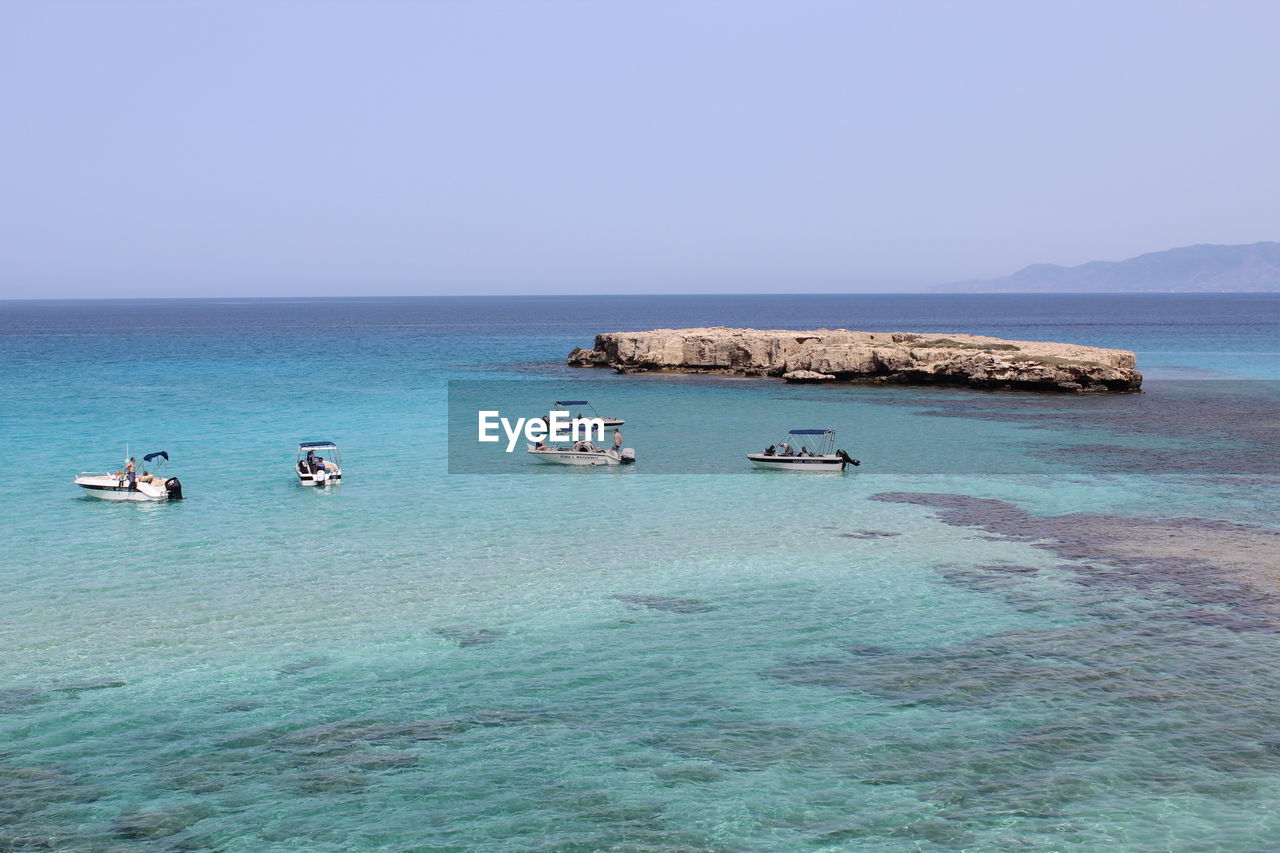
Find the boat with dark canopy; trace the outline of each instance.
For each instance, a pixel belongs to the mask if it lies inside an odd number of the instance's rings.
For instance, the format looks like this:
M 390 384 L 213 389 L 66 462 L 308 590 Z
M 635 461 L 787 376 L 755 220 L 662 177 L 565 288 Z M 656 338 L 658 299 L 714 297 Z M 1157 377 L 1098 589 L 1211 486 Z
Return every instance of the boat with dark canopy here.
M 760 453 L 747 454 L 747 458 L 759 467 L 793 471 L 843 471 L 847 465 L 857 466 L 861 464 L 844 450 L 835 448 L 835 431 L 831 429 L 795 429 L 789 431 L 786 439 Z
M 342 483 L 341 455 L 335 443 L 327 441 L 312 441 L 299 443 L 295 472 L 302 486 L 324 486 Z
M 129 458 L 127 452 L 123 470 L 113 472 L 80 472 L 73 481 L 82 488 L 88 496 L 108 500 L 144 502 L 149 501 L 182 500 L 183 496 L 182 485 L 177 477 L 164 477 L 159 472 L 169 458 L 169 454 L 164 450 L 143 455 L 143 463 L 154 467 L 141 473 L 129 471 Z
M 625 424 L 625 420 L 619 418 L 602 416 L 598 414 L 588 401 L 584 400 L 555 401 L 556 410 L 568 411 L 573 407 L 585 407 L 591 414 L 584 414 L 580 411 L 571 415 L 572 417 L 582 419 L 597 418 L 601 420 L 606 428 L 616 427 Z

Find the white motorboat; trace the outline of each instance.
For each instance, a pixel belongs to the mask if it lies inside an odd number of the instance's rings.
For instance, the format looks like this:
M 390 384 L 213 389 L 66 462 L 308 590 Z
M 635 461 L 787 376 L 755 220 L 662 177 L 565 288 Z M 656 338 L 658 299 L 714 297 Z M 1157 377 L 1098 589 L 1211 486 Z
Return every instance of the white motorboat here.
M 850 457 L 846 451 L 835 448 L 835 430 L 823 429 L 800 429 L 789 431 L 787 439 L 771 446 L 761 453 L 747 454 L 747 458 L 758 467 L 792 471 L 814 472 L 819 471 L 843 471 L 847 465 L 859 466 L 861 462 Z
M 324 486 L 340 484 L 342 480 L 341 457 L 339 450 L 334 443 L 326 441 L 301 442 L 298 447 L 298 456 L 295 466 L 295 472 L 302 486 Z
M 129 501 L 158 501 L 183 499 L 182 485 L 177 477 L 166 477 L 145 470 L 141 475 L 127 471 L 128 459 L 125 470 L 113 472 L 80 472 L 73 481 L 82 488 L 88 496 L 106 500 Z M 143 463 L 154 463 L 157 473 L 169 457 L 166 451 L 160 451 L 143 456 Z
M 577 419 L 600 419 L 606 428 L 616 427 L 625 424 L 625 420 L 619 418 L 602 416 L 598 414 L 588 401 L 584 400 L 555 401 L 556 410 L 567 411 L 572 407 L 585 407 L 589 414 L 580 411 L 571 417 Z
M 546 463 L 588 467 L 601 466 L 613 466 L 631 464 L 635 463 L 635 454 L 633 449 L 625 448 L 618 450 L 600 448 L 588 441 L 578 441 L 571 447 L 560 447 L 545 443 L 527 445 L 528 453 L 540 461 Z

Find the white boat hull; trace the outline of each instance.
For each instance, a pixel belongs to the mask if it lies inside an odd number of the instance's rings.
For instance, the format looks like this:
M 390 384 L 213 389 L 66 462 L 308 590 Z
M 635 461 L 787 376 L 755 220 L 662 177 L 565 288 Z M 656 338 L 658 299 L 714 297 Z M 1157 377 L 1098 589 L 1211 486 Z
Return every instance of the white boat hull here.
M 586 467 L 615 466 L 624 464 L 622 456 L 613 450 L 601 451 L 581 451 L 546 449 L 540 450 L 529 445 L 528 453 L 539 461 L 546 463 Z
M 104 500 L 127 501 L 163 501 L 168 499 L 168 492 L 163 483 L 158 484 L 138 482 L 134 488 L 130 487 L 127 481 L 111 476 L 82 476 L 76 478 L 74 482 L 83 489 L 88 496 Z
M 782 456 L 759 454 L 748 454 L 747 458 L 757 466 L 763 468 L 803 472 L 838 472 L 842 470 L 845 463 L 841 457 L 835 455 L 821 456 Z
M 342 474 L 339 472 L 331 475 L 311 474 L 298 474 L 300 485 L 307 486 L 326 486 L 340 484 L 342 481 Z

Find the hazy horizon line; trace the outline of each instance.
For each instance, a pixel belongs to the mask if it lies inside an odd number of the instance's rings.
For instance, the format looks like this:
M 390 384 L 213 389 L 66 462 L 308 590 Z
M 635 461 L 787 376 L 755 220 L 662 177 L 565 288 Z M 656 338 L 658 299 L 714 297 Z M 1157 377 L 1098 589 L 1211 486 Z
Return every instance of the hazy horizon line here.
M 396 294 L 269 295 L 151 296 L 1 297 L 0 303 L 68 302 L 191 302 L 214 301 L 383 301 L 399 299 L 501 299 L 522 298 L 534 300 L 564 298 L 618 299 L 656 297 L 741 297 L 884 296 L 1020 296 L 1203 296 L 1280 295 L 1280 289 L 1273 290 L 1221 291 L 1150 290 L 1146 291 L 1035 291 L 1031 290 L 955 291 L 932 290 L 866 291 L 719 291 L 620 293 L 486 293 Z

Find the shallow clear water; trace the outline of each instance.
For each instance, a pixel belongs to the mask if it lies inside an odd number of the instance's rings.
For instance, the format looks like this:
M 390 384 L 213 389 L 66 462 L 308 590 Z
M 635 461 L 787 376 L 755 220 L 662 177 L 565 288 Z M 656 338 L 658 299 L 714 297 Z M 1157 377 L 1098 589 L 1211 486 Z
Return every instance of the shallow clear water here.
M 573 850 L 1270 849 L 1280 830 L 1280 674 L 1267 579 L 1183 574 L 1151 561 L 1109 569 L 1104 557 L 1055 551 L 993 523 L 958 523 L 932 506 L 884 499 L 885 494 L 949 494 L 1001 500 L 1087 540 L 1091 518 L 1130 519 L 1135 539 L 1151 535 L 1150 520 L 1176 516 L 1273 528 L 1278 499 L 1273 436 L 1280 364 L 1280 298 L 1242 297 L 827 296 L 0 303 L 0 437 L 12 463 L 0 577 L 0 849 L 141 850 Z M 1047 397 L 938 389 L 796 388 L 773 382 L 633 376 L 563 368 L 563 355 L 601 330 L 713 324 L 976 332 L 1133 348 L 1149 380 L 1144 396 Z M 567 471 L 500 454 L 484 461 L 522 476 L 448 473 L 449 386 L 500 395 L 524 415 L 567 389 L 629 419 L 623 431 L 641 459 L 633 470 Z M 168 449 L 189 500 L 165 505 L 119 505 L 82 498 L 69 481 L 76 470 L 118 467 L 127 440 L 132 453 Z M 751 472 L 742 458 L 793 426 L 833 426 L 863 467 L 841 477 Z M 296 441 L 320 437 L 342 445 L 347 482 L 326 492 L 298 488 L 290 473 Z

